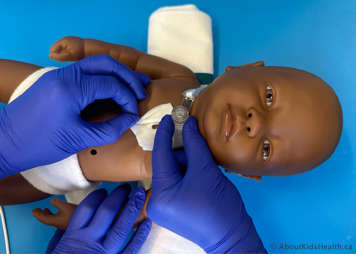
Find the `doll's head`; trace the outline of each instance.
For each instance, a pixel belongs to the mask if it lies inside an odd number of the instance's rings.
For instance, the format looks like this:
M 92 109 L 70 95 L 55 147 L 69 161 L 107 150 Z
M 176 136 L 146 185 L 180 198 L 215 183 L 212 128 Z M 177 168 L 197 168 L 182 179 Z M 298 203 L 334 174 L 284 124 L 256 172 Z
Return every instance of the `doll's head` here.
M 207 142 L 217 162 L 226 168 L 247 176 L 282 176 L 300 173 L 311 169 L 327 159 L 333 152 L 339 140 L 342 127 L 342 113 L 339 101 L 332 88 L 321 79 L 310 73 L 300 70 L 286 67 L 264 66 L 262 61 L 253 64 L 237 67 L 228 67 L 225 72 L 199 94 L 192 108 L 192 113 L 198 120 L 200 132 Z

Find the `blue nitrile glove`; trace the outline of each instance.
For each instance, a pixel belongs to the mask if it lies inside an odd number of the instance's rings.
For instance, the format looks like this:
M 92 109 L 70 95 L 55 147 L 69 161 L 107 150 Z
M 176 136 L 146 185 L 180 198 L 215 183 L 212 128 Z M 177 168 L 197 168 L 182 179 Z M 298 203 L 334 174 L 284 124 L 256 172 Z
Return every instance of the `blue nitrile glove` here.
M 146 75 L 134 72 L 126 66 L 118 62 L 108 55 L 98 55 L 87 58 L 63 68 L 56 69 L 46 73 L 23 94 L 6 106 L 0 112 L 0 178 L 37 166 L 56 162 L 82 150 L 89 147 L 102 145 L 116 141 L 124 131 L 131 127 L 139 119 L 137 101 L 146 97 L 144 86 L 150 81 Z M 122 107 L 123 113 L 119 116 L 104 122 L 88 123 L 81 119 L 80 112 L 89 104 L 95 100 L 111 98 Z
M 126 184 L 115 189 L 108 197 L 104 189 L 96 190 L 80 203 L 72 216 L 65 232 L 61 231 L 57 231 L 50 243 L 46 253 L 61 254 L 68 253 L 83 254 L 117 254 L 122 247 L 131 231 L 131 229 L 145 201 L 145 192 L 143 188 L 137 188 L 124 206 L 124 204 L 129 193 L 130 187 Z M 132 254 L 137 253 L 146 239 L 151 227 L 151 220 L 144 220 L 139 226 L 134 235 L 122 252 Z M 113 222 L 117 214 L 123 206 L 121 213 L 115 222 Z
M 60 229 L 57 229 L 55 232 L 55 233 L 52 237 L 48 245 L 46 250 L 46 254 L 52 253 L 52 252 L 55 248 L 58 243 L 61 239 L 65 231 Z
M 215 162 L 206 143 L 200 134 L 194 117 L 190 117 L 184 125 L 183 132 L 184 149 L 187 163 L 186 172 L 183 176 L 180 170 L 181 166 L 172 151 L 172 137 L 174 130 L 174 125 L 171 116 L 165 116 L 160 123 L 156 134 L 152 157 L 153 176 L 152 181 L 152 194 L 148 204 L 147 215 L 156 223 L 196 243 L 208 253 L 267 253 L 256 231 L 253 223 L 246 211 L 243 202 L 237 189 L 221 172 Z

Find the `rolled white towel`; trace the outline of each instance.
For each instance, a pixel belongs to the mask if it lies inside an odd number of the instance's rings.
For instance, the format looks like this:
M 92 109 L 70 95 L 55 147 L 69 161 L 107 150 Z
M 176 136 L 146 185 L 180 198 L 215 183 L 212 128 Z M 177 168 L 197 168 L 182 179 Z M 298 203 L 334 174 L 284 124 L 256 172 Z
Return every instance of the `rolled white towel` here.
M 148 38 L 148 53 L 153 55 L 158 56 L 183 65 L 189 68 L 196 73 L 206 73 L 213 74 L 213 51 L 212 28 L 210 16 L 199 10 L 195 5 L 189 4 L 180 6 L 164 7 L 158 9 L 152 13 L 149 19 Z

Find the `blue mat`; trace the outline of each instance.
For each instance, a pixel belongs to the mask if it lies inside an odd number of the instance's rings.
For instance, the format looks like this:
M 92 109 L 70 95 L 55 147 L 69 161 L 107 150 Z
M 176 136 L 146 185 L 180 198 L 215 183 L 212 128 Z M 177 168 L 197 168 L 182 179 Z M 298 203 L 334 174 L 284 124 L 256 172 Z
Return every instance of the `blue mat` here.
M 281 244 L 286 244 L 291 247 L 304 243 L 306 248 L 312 244 L 324 247 L 356 246 L 356 183 L 356 170 L 354 153 L 356 149 L 356 133 L 354 129 L 356 122 L 355 92 L 356 48 L 356 1 L 314 0 L 286 1 L 282 0 L 268 1 L 222 1 L 220 7 L 216 1 L 192 0 L 198 7 L 211 15 L 213 22 L 215 50 L 215 69 L 217 74 L 222 73 L 226 65 L 239 65 L 263 59 L 267 65 L 276 65 L 289 66 L 304 69 L 321 77 L 333 87 L 340 99 L 344 115 L 344 127 L 341 141 L 332 157 L 316 169 L 304 174 L 288 177 L 265 177 L 262 182 L 256 182 L 235 176 L 229 176 L 239 189 L 249 212 L 264 243 L 267 250 L 272 253 L 356 253 L 355 250 L 330 249 L 304 250 L 280 249 Z M 72 35 L 103 40 L 132 46 L 141 50 L 146 50 L 148 18 L 151 12 L 161 6 L 181 4 L 189 2 L 175 0 L 137 1 L 117 1 L 112 0 L 92 1 L 65 1 L 6 1 L 1 4 L 0 13 L 0 22 L 3 34 L 0 41 L 0 57 L 33 63 L 44 66 L 64 66 L 49 59 L 48 54 L 50 45 L 63 36 Z M 54 229 L 42 225 L 33 219 L 30 213 L 31 209 L 38 207 L 48 207 L 50 203 L 46 200 L 30 204 L 5 207 L 11 243 L 12 253 L 43 253 L 50 238 Z M 1 235 L 0 240 L 0 252 L 5 253 Z M 113 188 L 114 184 L 109 184 L 107 188 Z

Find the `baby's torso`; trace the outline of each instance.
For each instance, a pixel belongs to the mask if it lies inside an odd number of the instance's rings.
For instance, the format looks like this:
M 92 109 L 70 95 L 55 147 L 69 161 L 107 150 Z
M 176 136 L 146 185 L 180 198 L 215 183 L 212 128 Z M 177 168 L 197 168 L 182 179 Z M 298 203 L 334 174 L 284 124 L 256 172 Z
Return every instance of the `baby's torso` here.
M 153 80 L 147 88 L 147 97 L 143 100 L 139 102 L 139 113 L 141 117 L 145 118 L 148 111 L 152 120 L 145 121 L 152 124 L 152 126 L 147 124 L 145 126 L 141 125 L 125 132 L 115 143 L 93 148 L 89 148 L 79 153 L 79 161 L 84 174 L 88 179 L 96 181 L 135 181 L 150 178 L 152 173 L 151 164 L 151 152 L 153 145 L 155 130 L 161 118 L 166 114 L 171 114 L 170 108 L 180 104 L 182 99 L 182 92 L 187 89 L 200 86 L 196 79 L 168 79 Z M 101 108 L 101 112 L 97 112 L 88 120 L 93 121 L 100 121 L 107 120 L 120 114 L 119 109 L 115 109 L 115 106 L 109 105 L 107 108 L 109 112 L 105 112 L 105 107 Z

